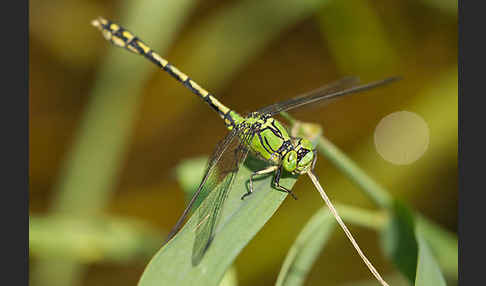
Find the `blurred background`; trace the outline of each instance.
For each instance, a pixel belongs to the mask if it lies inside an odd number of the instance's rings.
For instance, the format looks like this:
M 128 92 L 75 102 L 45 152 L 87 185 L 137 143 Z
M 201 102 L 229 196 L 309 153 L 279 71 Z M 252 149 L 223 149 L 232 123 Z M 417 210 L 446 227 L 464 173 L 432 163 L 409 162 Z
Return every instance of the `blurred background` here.
M 347 75 L 357 75 L 365 82 L 396 75 L 404 77 L 400 82 L 318 108 L 292 112 L 299 119 L 321 124 L 325 135 L 394 196 L 405 201 L 428 218 L 454 234 L 457 227 L 457 1 L 442 0 L 346 1 L 318 0 L 247 0 L 217 1 L 176 0 L 100 1 L 75 0 L 31 0 L 30 5 L 29 66 L 30 90 L 30 285 L 136 285 L 144 268 L 184 209 L 185 195 L 175 170 L 185 160 L 210 154 L 216 144 L 226 133 L 224 125 L 212 110 L 177 82 L 144 59 L 107 43 L 90 22 L 99 15 L 115 21 L 137 35 L 159 53 L 230 107 L 242 113 L 300 94 Z M 286 253 L 303 225 L 322 204 L 308 179 L 300 179 L 294 188 L 298 201 L 288 199 L 238 257 L 235 264 L 239 285 L 270 285 L 274 283 Z M 410 164 L 394 164 L 382 158 L 375 148 L 374 132 L 381 119 L 395 111 L 410 111 L 420 116 L 428 125 L 428 148 L 422 156 Z M 370 276 L 341 231 L 336 231 L 312 270 L 305 285 L 365 285 Z M 317 164 L 316 172 L 333 201 L 373 209 L 367 197 L 331 164 L 321 157 Z M 352 225 L 351 230 L 376 267 L 397 283 L 407 285 L 380 250 L 378 233 Z M 454 284 L 458 275 L 445 272 L 446 278 Z

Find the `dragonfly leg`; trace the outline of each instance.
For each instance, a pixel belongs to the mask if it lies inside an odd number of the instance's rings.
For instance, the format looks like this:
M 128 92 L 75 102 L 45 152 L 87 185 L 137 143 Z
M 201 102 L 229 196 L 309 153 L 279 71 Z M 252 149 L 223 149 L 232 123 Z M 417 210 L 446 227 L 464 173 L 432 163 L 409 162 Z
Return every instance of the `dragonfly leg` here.
M 297 198 L 293 193 L 292 191 L 284 187 L 279 184 L 280 180 L 281 173 L 282 171 L 282 167 L 280 166 L 277 170 L 275 177 L 273 182 L 275 187 L 279 190 L 285 192 L 289 194 L 296 200 L 297 200 Z
M 265 168 L 265 169 L 253 172 L 250 176 L 249 184 L 250 184 L 248 192 L 244 194 L 241 198 L 242 200 L 247 196 L 251 195 L 253 191 L 253 177 L 259 175 L 267 174 L 273 172 L 278 169 L 278 166 L 271 166 L 267 168 Z

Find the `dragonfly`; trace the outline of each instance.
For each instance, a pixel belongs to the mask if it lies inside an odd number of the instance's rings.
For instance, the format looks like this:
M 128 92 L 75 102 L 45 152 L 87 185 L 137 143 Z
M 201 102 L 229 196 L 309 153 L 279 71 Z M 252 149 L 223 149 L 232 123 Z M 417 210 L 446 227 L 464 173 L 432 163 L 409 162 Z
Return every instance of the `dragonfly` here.
M 280 113 L 343 96 L 369 90 L 396 81 L 399 77 L 391 77 L 381 80 L 364 84 L 359 84 L 359 77 L 346 77 L 332 83 L 293 98 L 261 108 L 244 116 L 224 105 L 214 96 L 163 58 L 136 36 L 121 26 L 106 19 L 99 17 L 91 23 L 100 30 L 106 39 L 116 46 L 123 48 L 133 53 L 141 55 L 162 69 L 209 105 L 220 117 L 224 122 L 229 132 L 217 145 L 209 159 L 203 178 L 191 200 L 171 232 L 167 241 L 174 237 L 189 214 L 197 198 L 202 195 L 206 196 L 210 193 L 216 197 L 213 204 L 207 206 L 199 212 L 200 216 L 195 230 L 196 238 L 193 248 L 192 259 L 193 266 L 199 264 L 213 239 L 222 208 L 234 181 L 236 175 L 241 165 L 250 153 L 267 163 L 267 167 L 252 173 L 249 178 L 249 187 L 246 193 L 242 194 L 241 200 L 253 193 L 253 180 L 258 176 L 274 174 L 272 184 L 277 190 L 285 192 L 297 199 L 292 191 L 280 185 L 280 179 L 284 171 L 296 175 L 313 172 L 317 158 L 315 149 L 310 140 L 289 133 L 286 127 L 274 117 Z

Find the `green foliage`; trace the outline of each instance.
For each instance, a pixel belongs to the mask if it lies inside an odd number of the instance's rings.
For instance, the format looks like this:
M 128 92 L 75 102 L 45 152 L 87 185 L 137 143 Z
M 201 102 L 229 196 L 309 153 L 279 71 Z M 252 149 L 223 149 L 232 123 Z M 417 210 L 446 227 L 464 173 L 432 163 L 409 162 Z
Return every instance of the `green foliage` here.
M 150 71 L 148 66 L 134 57 L 127 57 L 124 52 L 119 53 L 112 51 L 107 57 L 91 93 L 92 100 L 86 110 L 71 151 L 67 156 L 57 187 L 52 209 L 52 213 L 66 213 L 84 218 L 89 216 L 93 217 L 100 214 L 113 193 L 115 180 L 121 167 L 120 161 L 124 158 L 124 154 L 129 141 L 135 115 L 139 105 L 139 96 Z M 155 39 L 152 43 L 155 48 L 160 49 L 168 46 L 175 32 L 188 13 L 188 9 L 194 1 L 190 0 L 160 1 L 143 0 L 141 1 L 126 1 L 121 8 L 125 24 L 131 27 L 137 27 L 144 30 L 145 36 Z M 72 262 L 49 260 L 41 259 L 34 269 L 33 278 L 34 283 L 38 285 L 79 285 L 83 271 L 82 265 Z M 162 11 L 166 9 L 172 10 L 166 17 L 161 17 L 152 11 Z M 51 271 L 53 263 L 59 265 L 57 271 Z M 64 276 L 57 276 L 56 272 L 65 272 Z M 164 32 L 159 31 L 161 26 L 165 28 Z M 89 26 L 88 18 L 85 27 Z
M 124 263 L 135 260 L 141 260 L 150 257 L 160 244 L 163 236 L 158 232 L 139 221 L 126 218 L 104 217 L 94 220 L 58 215 L 45 217 L 31 216 L 29 224 L 29 250 L 34 257 L 38 257 L 63 260 L 86 264 L 106 261 L 111 262 Z
M 416 232 L 420 234 L 426 241 L 430 247 L 446 277 L 452 281 L 458 281 L 458 240 L 456 235 L 446 230 L 431 222 L 422 216 L 417 214 L 416 228 Z
M 446 285 L 445 280 L 436 259 L 426 241 L 423 231 L 424 228 L 417 227 L 417 220 L 411 210 L 404 204 L 398 201 L 394 201 L 389 222 L 383 230 L 383 247 L 386 254 L 394 263 L 397 267 L 409 280 L 413 285 Z
M 395 52 L 387 37 L 385 27 L 378 16 L 376 10 L 372 8 L 372 1 L 351 0 L 349 1 L 332 1 L 324 7 L 318 18 L 322 32 L 327 40 L 329 49 L 333 56 L 339 69 L 346 73 L 357 74 L 372 78 L 374 76 L 382 77 L 383 72 L 391 69 L 397 61 L 397 57 Z M 356 47 L 360 47 L 366 49 L 366 53 L 357 52 Z
M 412 282 L 415 280 L 418 248 L 414 233 L 415 225 L 413 216 L 407 208 L 403 204 L 398 201 L 395 201 L 392 206 L 391 210 L 392 214 L 390 219 L 383 231 L 383 248 L 388 257 L 390 257 L 399 270 Z
M 254 194 L 244 201 L 240 200 L 241 194 L 245 193 L 250 171 L 263 167 L 258 160 L 250 158 L 238 175 L 234 186 L 225 205 L 223 216 L 215 238 L 200 265 L 192 267 L 191 260 L 195 236 L 194 228 L 197 223 L 198 214 L 197 210 L 178 235 L 159 251 L 147 268 L 139 285 L 156 285 L 163 282 L 176 281 L 182 285 L 189 285 L 197 281 L 199 285 L 216 285 L 241 250 L 264 224 L 278 207 L 286 195 L 271 188 L 271 176 L 256 182 Z M 439 266 L 427 241 L 440 241 L 434 248 L 436 252 L 446 253 L 446 261 L 457 258 L 453 254 L 458 252 L 454 245 L 455 239 L 420 216 L 416 217 L 403 203 L 395 200 L 391 204 L 389 216 L 375 212 L 366 211 L 343 205 L 339 206 L 343 219 L 349 222 L 381 231 L 383 250 L 400 271 L 412 284 L 419 285 L 443 285 L 430 283 L 445 283 Z M 320 208 L 307 223 L 290 249 L 284 262 L 277 280 L 277 285 L 303 285 L 313 265 L 326 243 L 335 226 L 335 220 L 325 208 Z M 186 192 L 192 193 L 194 189 L 187 182 L 198 183 L 205 166 L 205 158 L 196 158 L 181 163 L 176 172 L 180 182 L 184 184 Z M 294 183 L 295 178 L 286 178 L 284 182 L 288 187 Z M 202 204 L 212 204 L 211 195 Z
M 422 234 L 418 230 L 416 233 L 416 239 L 418 243 L 418 252 L 417 269 L 415 281 L 415 286 L 425 286 L 432 285 L 441 286 L 445 286 L 446 284 L 445 280 L 437 263 L 436 260 Z
M 237 286 L 238 284 L 236 268 L 235 267 L 231 267 L 224 275 L 223 278 L 220 283 L 219 286 Z
M 260 169 L 264 166 L 258 160 L 250 159 L 239 174 L 224 209 L 223 217 L 214 240 L 201 264 L 195 267 L 191 265 L 191 256 L 193 251 L 195 235 L 194 229 L 198 221 L 198 211 L 193 215 L 177 236 L 159 251 L 147 268 L 139 285 L 152 285 L 166 281 L 176 281 L 189 284 L 197 281 L 201 285 L 216 285 L 241 250 L 270 217 L 284 198 L 284 194 L 280 194 L 271 187 L 271 178 L 266 178 L 255 185 L 257 190 L 248 204 L 240 200 L 241 194 L 246 192 L 247 182 L 252 170 Z M 381 215 L 342 206 L 345 221 L 382 231 L 383 250 L 404 276 L 412 283 L 419 285 L 425 281 L 444 281 L 443 277 L 437 262 L 424 237 L 437 241 L 444 236 L 437 227 L 420 217 L 416 217 L 404 204 L 396 200 L 390 200 L 383 189 L 367 176 L 333 144 L 321 137 L 319 141 L 318 151 L 324 150 L 322 143 L 327 147 L 326 155 L 346 170 L 349 175 L 359 182 L 378 203 L 389 207 L 390 216 L 387 218 Z M 324 246 L 334 226 L 334 218 L 324 209 L 320 209 L 305 226 L 287 255 L 277 280 L 277 285 L 302 285 L 314 262 Z M 205 158 L 197 158 L 182 163 L 176 170 L 179 181 L 183 184 L 186 193 L 192 194 L 200 179 L 205 166 Z M 448 248 L 448 253 L 454 252 L 453 239 L 449 237 L 438 246 L 440 249 Z M 214 203 L 209 195 L 202 205 Z M 256 215 L 258 209 L 266 211 L 264 216 Z M 284 114 L 292 123 L 297 123 L 290 115 Z M 175 267 L 161 269 L 169 262 Z M 292 181 L 286 182 L 293 185 L 293 179 L 287 178 Z M 366 220 L 374 220 L 373 224 Z
M 299 234 L 296 240 L 287 254 L 277 279 L 276 286 L 294 286 L 303 285 L 308 274 L 312 266 L 324 247 L 336 225 L 336 222 L 334 218 L 329 212 L 327 208 L 320 208 L 307 223 Z
M 285 198 L 287 194 L 274 189 L 271 185 L 272 175 L 254 181 L 254 193 L 241 201 L 241 196 L 247 192 L 248 180 L 252 171 L 264 168 L 264 163 L 250 157 L 240 170 L 233 186 L 224 205 L 219 223 L 216 229 L 216 235 L 200 264 L 193 266 L 191 260 L 195 237 L 195 228 L 198 222 L 198 208 L 177 235 L 156 254 L 147 267 L 139 282 L 139 286 L 166 285 L 196 285 L 217 285 L 238 254 L 263 226 L 274 213 Z M 281 179 L 281 184 L 290 189 L 295 182 L 297 178 L 287 176 Z M 211 204 L 211 195 L 202 203 Z M 204 164 L 197 169 L 204 169 Z

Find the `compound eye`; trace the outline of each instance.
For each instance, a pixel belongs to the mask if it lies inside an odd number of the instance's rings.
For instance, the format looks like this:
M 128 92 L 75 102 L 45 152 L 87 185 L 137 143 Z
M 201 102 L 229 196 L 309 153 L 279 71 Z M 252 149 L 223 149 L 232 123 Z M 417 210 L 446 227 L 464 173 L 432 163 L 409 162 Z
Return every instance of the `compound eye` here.
M 302 148 L 306 149 L 310 151 L 314 148 L 313 147 L 311 141 L 308 141 L 310 140 L 303 138 L 305 139 L 302 139 L 300 144 Z
M 312 143 L 309 140 L 305 139 L 301 139 L 297 147 L 298 153 L 298 163 L 297 170 L 299 173 L 306 172 L 311 166 L 314 159 L 315 153 L 314 155 Z
M 283 166 L 285 170 L 289 172 L 292 172 L 296 169 L 297 165 L 297 154 L 295 150 L 291 150 L 293 151 L 290 151 L 284 156 L 283 161 Z
M 304 156 L 303 157 L 299 162 L 299 168 L 305 169 L 310 166 L 314 158 L 314 152 L 310 151 Z

